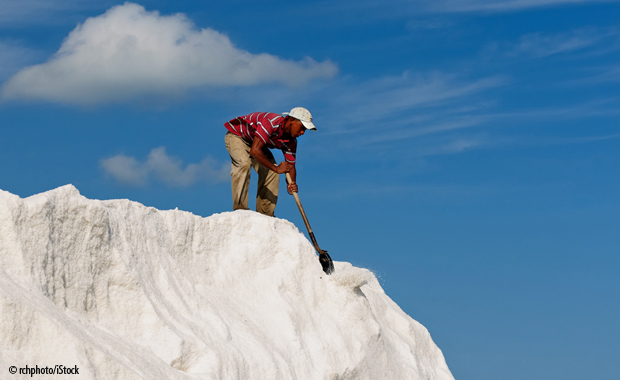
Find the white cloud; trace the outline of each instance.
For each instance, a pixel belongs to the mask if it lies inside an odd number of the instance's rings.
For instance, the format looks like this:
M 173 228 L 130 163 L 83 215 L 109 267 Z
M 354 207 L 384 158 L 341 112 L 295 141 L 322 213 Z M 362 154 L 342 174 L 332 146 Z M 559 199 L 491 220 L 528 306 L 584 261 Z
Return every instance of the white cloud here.
M 130 156 L 120 155 L 101 160 L 101 166 L 106 173 L 121 183 L 136 186 L 146 185 L 151 179 L 155 179 L 170 186 L 177 187 L 187 187 L 199 182 L 220 183 L 228 180 L 230 171 L 230 163 L 221 163 L 208 157 L 198 163 L 189 164 L 184 168 L 181 160 L 166 153 L 165 147 L 160 147 L 151 150 L 146 160 L 141 162 Z
M 32 62 L 38 54 L 33 50 L 22 46 L 12 41 L 0 41 L 0 80 L 8 77 L 16 72 L 25 64 Z
M 25 68 L 12 77 L 2 88 L 3 99 L 38 99 L 70 104 L 91 104 L 128 101 L 140 97 L 165 97 L 181 94 L 188 90 L 210 86 L 246 86 L 273 82 L 293 86 L 301 85 L 314 78 L 331 77 L 337 73 L 337 67 L 329 61 L 319 63 L 310 58 L 298 62 L 285 60 L 269 54 L 253 54 L 236 48 L 227 36 L 211 29 L 199 29 L 183 14 L 161 16 L 157 11 L 149 12 L 139 5 L 130 2 L 110 9 L 102 15 L 88 19 L 69 34 L 56 54 L 46 63 Z

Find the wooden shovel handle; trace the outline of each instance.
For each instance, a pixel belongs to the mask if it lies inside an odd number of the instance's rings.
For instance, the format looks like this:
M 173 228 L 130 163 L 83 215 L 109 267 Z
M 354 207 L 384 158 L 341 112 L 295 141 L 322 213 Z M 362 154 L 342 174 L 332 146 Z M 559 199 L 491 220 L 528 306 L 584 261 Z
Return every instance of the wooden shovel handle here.
M 319 262 L 320 262 L 324 272 L 328 275 L 334 274 L 334 266 L 332 261 L 327 251 L 320 249 L 311 228 L 304 210 L 301 204 L 298 194 L 295 192 L 293 192 L 294 197 L 308 231 L 309 236 L 316 250 L 319 255 Z M 285 173 L 286 177 L 288 183 L 293 183 L 289 173 Z
M 322 253 L 322 251 L 319 247 L 315 237 L 313 233 L 302 205 L 298 195 L 296 192 L 293 192 L 293 195 L 297 204 L 299 210 L 303 219 L 307 229 L 310 237 L 314 245 L 316 250 L 320 253 Z M 285 173 L 287 181 L 287 183 L 292 183 L 292 180 L 289 173 L 287 173 L 289 172 Z

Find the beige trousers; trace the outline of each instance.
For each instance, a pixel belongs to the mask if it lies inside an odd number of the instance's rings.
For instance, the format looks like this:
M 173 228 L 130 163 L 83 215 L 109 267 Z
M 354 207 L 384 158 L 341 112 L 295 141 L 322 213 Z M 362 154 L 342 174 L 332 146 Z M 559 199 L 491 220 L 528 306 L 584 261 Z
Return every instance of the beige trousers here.
M 258 174 L 258 179 L 256 205 L 256 211 L 269 216 L 273 216 L 277 201 L 279 186 L 279 175 L 271 170 L 265 167 L 255 160 L 250 154 L 251 146 L 240 137 L 228 131 L 225 136 L 225 143 L 231 159 L 231 178 L 233 205 L 233 210 L 244 209 L 248 210 L 248 198 L 251 170 L 252 167 Z M 264 155 L 275 165 L 277 165 L 272 153 L 267 148 Z

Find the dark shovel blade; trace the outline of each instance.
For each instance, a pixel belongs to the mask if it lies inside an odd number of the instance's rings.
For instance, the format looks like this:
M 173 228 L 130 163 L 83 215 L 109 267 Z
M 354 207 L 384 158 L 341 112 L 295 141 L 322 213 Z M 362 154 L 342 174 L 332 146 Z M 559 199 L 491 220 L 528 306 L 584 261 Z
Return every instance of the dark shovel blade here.
M 334 266 L 332 261 L 330 257 L 327 252 L 328 251 L 321 250 L 319 256 L 319 260 L 322 266 L 323 270 L 327 275 L 331 275 L 334 271 Z

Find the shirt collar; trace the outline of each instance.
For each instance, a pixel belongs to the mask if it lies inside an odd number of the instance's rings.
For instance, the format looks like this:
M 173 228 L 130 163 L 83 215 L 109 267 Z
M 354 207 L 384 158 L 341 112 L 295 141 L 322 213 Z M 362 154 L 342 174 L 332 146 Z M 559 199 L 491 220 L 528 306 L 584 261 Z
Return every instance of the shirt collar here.
M 276 136 L 273 136 L 277 139 L 284 142 L 289 142 L 297 140 L 294 138 L 289 139 L 285 139 L 283 138 L 284 132 L 283 125 L 284 127 L 285 117 L 282 117 L 282 121 L 280 123 L 277 128 L 277 132 L 278 131 Z

